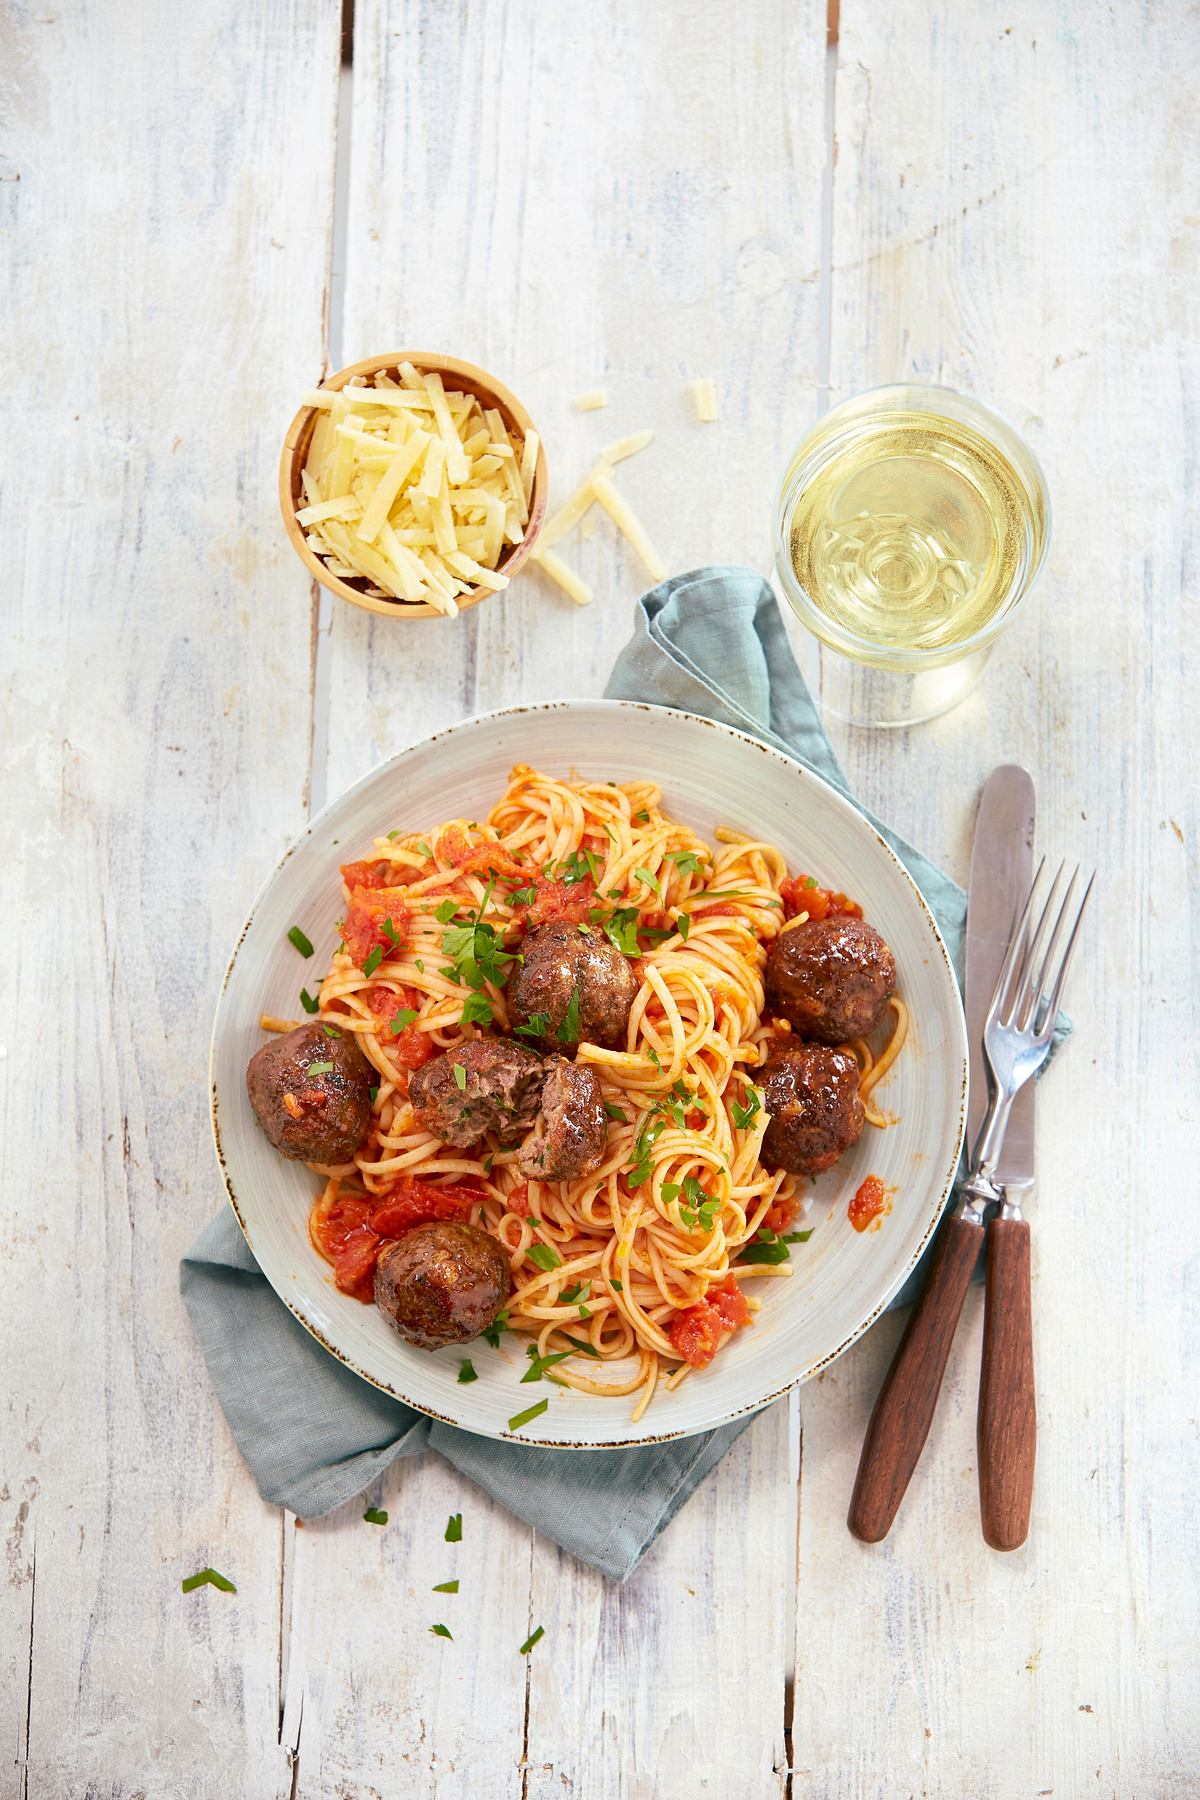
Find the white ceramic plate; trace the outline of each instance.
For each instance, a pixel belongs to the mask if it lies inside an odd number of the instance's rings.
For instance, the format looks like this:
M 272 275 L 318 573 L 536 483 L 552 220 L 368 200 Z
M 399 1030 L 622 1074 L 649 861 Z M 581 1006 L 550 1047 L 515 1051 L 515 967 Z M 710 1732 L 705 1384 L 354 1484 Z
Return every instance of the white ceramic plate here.
M 229 965 L 215 1020 L 211 1065 L 213 1132 L 229 1197 L 253 1253 L 277 1293 L 323 1344 L 357 1373 L 414 1407 L 476 1433 L 547 1445 L 624 1446 L 698 1433 L 761 1406 L 831 1362 L 866 1329 L 913 1267 L 933 1232 L 956 1170 L 964 1124 L 967 1066 L 965 1024 L 951 965 L 931 915 L 901 864 L 861 815 L 823 781 L 754 739 L 693 715 L 622 702 L 569 701 L 476 717 L 420 743 L 373 771 L 317 817 L 283 860 L 258 898 Z M 637 1426 L 630 1424 L 631 1398 L 600 1399 L 552 1385 L 519 1385 L 527 1363 L 521 1339 L 497 1352 L 478 1340 L 469 1351 L 480 1379 L 458 1384 L 461 1349 L 426 1353 L 405 1344 L 376 1309 L 340 1294 L 307 1238 L 306 1221 L 318 1178 L 276 1154 L 255 1122 L 245 1090 L 245 1063 L 262 1041 L 259 1014 L 299 1017 L 298 989 L 323 974 L 343 904 L 337 864 L 366 854 L 372 839 L 393 828 L 424 829 L 448 818 L 483 816 L 503 790 L 516 762 L 601 779 L 651 778 L 662 785 L 665 809 L 707 837 L 720 822 L 778 843 L 792 866 L 858 898 L 893 949 L 912 1022 L 910 1041 L 877 1096 L 900 1121 L 885 1131 L 873 1129 L 811 1191 L 812 1239 L 792 1251 L 793 1279 L 762 1284 L 765 1303 L 754 1326 L 737 1334 L 711 1366 L 668 1394 L 661 1387 Z M 879 1227 L 859 1235 L 847 1219 L 847 1199 L 869 1172 L 896 1189 L 893 1209 Z M 516 1435 L 508 1433 L 507 1419 L 544 1396 L 549 1409 Z M 298 922 L 317 946 L 312 962 L 303 962 L 285 935 Z

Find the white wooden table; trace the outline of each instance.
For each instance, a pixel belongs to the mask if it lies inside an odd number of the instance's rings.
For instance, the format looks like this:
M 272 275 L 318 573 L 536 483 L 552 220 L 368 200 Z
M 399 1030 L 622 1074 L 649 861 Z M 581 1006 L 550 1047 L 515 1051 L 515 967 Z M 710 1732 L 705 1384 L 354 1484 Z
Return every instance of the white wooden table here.
M 1177 0 L 1131 5 L 845 0 L 834 53 L 820 0 L 359 2 L 351 71 L 339 75 L 339 9 L 331 0 L 69 0 L 11 6 L 3 28 L 6 417 L 3 439 L 6 1015 L 0 1479 L 0 1793 L 35 1800 L 69 1796 L 694 1800 L 694 1796 L 1170 1797 L 1200 1793 L 1195 1202 L 1196 771 L 1195 497 L 1184 490 L 1197 419 L 1197 30 Z M 674 569 L 725 559 L 768 568 L 770 494 L 786 448 L 826 398 L 906 375 L 958 385 L 1002 406 L 1035 443 L 1053 487 L 1057 531 L 1044 581 L 966 706 L 911 734 L 836 735 L 861 796 L 964 876 L 976 790 L 996 761 L 1020 757 L 1039 780 L 1042 844 L 1104 870 L 1072 1005 L 1080 1031 L 1043 1091 L 1034 1233 L 1041 1460 L 1031 1542 L 1010 1558 L 987 1552 L 978 1531 L 974 1455 L 979 1309 L 973 1296 L 925 1461 L 891 1539 L 868 1551 L 843 1520 L 864 1422 L 899 1328 L 890 1318 L 794 1402 L 766 1411 L 620 1590 L 566 1558 L 432 1459 L 398 1465 L 380 1491 L 390 1527 L 364 1527 L 361 1504 L 305 1526 L 260 1501 L 231 1443 L 177 1297 L 177 1259 L 221 1202 L 207 1131 L 206 1048 L 218 976 L 249 899 L 309 810 L 405 742 L 478 709 L 601 688 L 643 581 L 606 521 L 572 553 L 599 597 L 580 612 L 533 576 L 455 625 L 389 626 L 318 598 L 284 540 L 275 500 L 277 449 L 297 395 L 327 365 L 404 344 L 459 352 L 509 379 L 544 426 L 557 493 L 619 432 L 652 425 L 658 437 L 621 480 Z M 433 1610 L 446 1515 L 463 1511 L 459 1597 Z M 695 423 L 684 384 L 714 374 L 722 422 Z M 239 1591 L 180 1594 L 179 1578 L 211 1562 Z M 568 397 L 603 382 L 609 411 L 578 416 Z M 427 1629 L 453 1612 L 452 1645 Z

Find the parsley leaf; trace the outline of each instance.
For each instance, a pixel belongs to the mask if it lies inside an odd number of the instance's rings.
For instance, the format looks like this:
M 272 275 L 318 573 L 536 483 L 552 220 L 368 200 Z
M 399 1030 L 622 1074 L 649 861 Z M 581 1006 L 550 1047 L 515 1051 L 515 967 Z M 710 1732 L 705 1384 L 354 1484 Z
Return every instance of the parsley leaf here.
M 539 1355 L 534 1347 L 530 1346 L 528 1352 L 532 1365 L 521 1378 L 522 1384 L 539 1380 L 547 1370 L 571 1355 L 570 1351 L 555 1352 L 545 1355 Z
M 453 1063 L 453 1077 L 456 1085 L 459 1091 L 465 1091 L 467 1083 L 467 1071 L 465 1067 L 462 1063 Z
M 658 878 L 642 867 L 635 867 L 632 872 L 634 877 L 661 897 L 661 885 Z
M 376 945 L 369 953 L 362 964 L 362 973 L 368 977 L 374 974 L 383 959 L 383 946 Z
M 462 1540 L 462 1514 L 460 1512 L 449 1516 L 444 1535 L 444 1542 L 458 1542 Z
M 685 912 L 680 914 L 676 922 L 677 928 L 682 941 L 686 943 L 688 940 L 691 924 L 691 919 L 688 913 Z
M 537 890 L 535 886 L 527 885 L 510 890 L 509 899 L 511 905 L 516 908 L 533 906 L 537 899 Z
M 430 1633 L 447 1639 L 453 1641 L 452 1634 L 448 1628 L 444 1623 L 435 1623 L 429 1627 Z
M 372 1106 L 376 1103 L 380 1089 L 380 1084 L 374 1084 L 369 1087 L 369 1095 Z
M 387 1511 L 372 1507 L 368 1507 L 363 1514 L 364 1521 L 377 1526 L 384 1526 L 388 1523 L 389 1515 Z
M 207 1567 L 181 1581 L 181 1591 L 188 1594 L 203 1585 L 211 1585 L 224 1592 L 233 1593 L 237 1591 L 234 1583 L 211 1567 Z
M 519 1648 L 518 1654 L 527 1656 L 544 1634 L 544 1627 L 539 1625 Z
M 509 1431 L 516 1431 L 548 1409 L 549 1401 L 544 1397 L 538 1402 L 521 1412 L 511 1417 L 508 1422 Z
M 578 1339 L 563 1331 L 562 1335 L 580 1352 L 594 1358 L 598 1358 L 600 1353 L 590 1342 Z
M 335 1065 L 330 1061 L 324 1061 L 322 1062 L 313 1062 L 307 1066 L 307 1073 L 310 1077 L 331 1072 Z
M 761 1109 L 761 1095 L 756 1087 L 751 1086 L 747 1090 L 747 1103 L 743 1105 L 735 1101 L 731 1106 L 731 1117 L 736 1128 L 742 1130 L 747 1129 Z
M 693 851 L 670 853 L 668 859 L 674 863 L 681 874 L 701 874 L 701 866 L 698 855 Z
M 478 1378 L 471 1359 L 464 1359 L 460 1364 L 457 1379 L 460 1384 L 467 1384 L 474 1381 Z
M 340 1030 L 331 1024 L 326 1022 L 322 1026 L 323 1032 L 329 1037 L 335 1039 L 339 1038 L 343 1035 Z
M 567 1008 L 556 1034 L 559 1042 L 570 1043 L 578 1042 L 581 1030 L 580 1015 L 580 986 L 576 983 Z
M 300 995 L 301 1003 L 306 1013 L 313 1014 L 319 1012 L 319 1000 L 311 996 L 306 989 L 302 988 Z
M 474 992 L 468 996 L 460 1016 L 460 1025 L 477 1024 L 491 1025 L 494 1021 L 491 1005 L 482 993 Z
M 499 1311 L 490 1325 L 484 1329 L 482 1334 L 485 1339 L 492 1347 L 499 1348 L 501 1331 L 507 1328 L 509 1315 L 506 1310 Z
M 603 925 L 605 934 L 616 949 L 629 957 L 637 957 L 639 950 L 637 932 L 639 914 L 636 907 L 616 908 Z
M 441 1593 L 456 1594 L 459 1590 L 459 1580 L 456 1578 L 433 1586 L 431 1591 Z
M 548 1035 L 551 1025 L 550 1013 L 545 1012 L 538 1012 L 531 1015 L 525 1023 L 514 1028 L 514 1034 L 535 1038 L 540 1038 Z
M 604 1113 L 608 1119 L 624 1123 L 628 1123 L 628 1115 L 617 1103 L 610 1101 L 604 1101 Z
M 411 1008 L 401 1008 L 393 1015 L 390 1028 L 393 1035 L 398 1035 L 417 1020 L 418 1012 Z
M 454 918 L 458 910 L 458 903 L 454 900 L 448 898 L 440 903 L 435 910 L 435 917 L 439 923 L 446 925 Z
M 546 1273 L 562 1265 L 562 1259 L 557 1250 L 551 1245 L 540 1242 L 536 1242 L 529 1247 L 527 1252 L 528 1258 Z
M 310 958 L 314 953 L 314 946 L 299 926 L 292 926 L 287 933 L 287 938 L 304 958 Z

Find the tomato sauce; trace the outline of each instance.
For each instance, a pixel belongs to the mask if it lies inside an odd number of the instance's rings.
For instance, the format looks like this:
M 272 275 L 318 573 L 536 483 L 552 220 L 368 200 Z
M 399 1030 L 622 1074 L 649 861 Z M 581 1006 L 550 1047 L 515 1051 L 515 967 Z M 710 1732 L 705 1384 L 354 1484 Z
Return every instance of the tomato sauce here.
M 762 1222 L 762 1227 L 777 1234 L 782 1234 L 790 1229 L 795 1218 L 798 1204 L 795 1199 L 784 1199 L 774 1201 L 768 1210 Z
M 716 1354 L 724 1334 L 744 1325 L 750 1317 L 749 1307 L 735 1278 L 731 1274 L 718 1286 L 710 1290 L 703 1301 L 683 1312 L 673 1321 L 668 1333 L 675 1351 L 687 1363 L 696 1368 L 706 1367 Z
M 359 886 L 352 890 L 349 908 L 341 929 L 343 941 L 353 961 L 361 968 L 374 949 L 379 948 L 385 958 L 401 945 L 408 931 L 410 920 L 408 910 L 400 896 L 404 890 L 392 888 L 375 889 Z M 392 936 L 384 927 L 390 922 Z
M 543 924 L 560 921 L 578 924 L 586 920 L 589 912 L 596 902 L 596 887 L 590 875 L 586 875 L 579 881 L 571 884 L 555 881 L 539 876 L 530 884 L 537 889 L 535 900 L 524 909 L 526 927 L 531 930 Z
M 843 893 L 822 888 L 808 875 L 801 874 L 785 879 L 780 887 L 786 918 L 793 918 L 803 912 L 811 919 L 820 919 L 839 914 L 859 918 L 863 916 L 862 907 Z
M 862 1233 L 891 1211 L 891 1202 L 883 1183 L 879 1177 L 870 1174 L 861 1184 L 848 1204 L 848 1218 L 855 1230 Z
M 520 880 L 526 879 L 529 871 L 521 861 L 503 846 L 495 843 L 471 844 L 460 829 L 453 828 L 441 834 L 437 847 L 440 856 L 460 872 L 481 875 L 494 874 L 499 877 Z
M 378 1017 L 380 1034 L 396 1059 L 403 1067 L 411 1070 L 423 1066 L 436 1052 L 431 1035 L 414 1023 L 404 1027 L 395 1035 L 389 1029 L 397 1013 L 404 1010 L 418 1010 L 421 997 L 415 990 L 401 988 L 397 990 L 383 985 L 375 985 L 365 991 L 364 998 Z

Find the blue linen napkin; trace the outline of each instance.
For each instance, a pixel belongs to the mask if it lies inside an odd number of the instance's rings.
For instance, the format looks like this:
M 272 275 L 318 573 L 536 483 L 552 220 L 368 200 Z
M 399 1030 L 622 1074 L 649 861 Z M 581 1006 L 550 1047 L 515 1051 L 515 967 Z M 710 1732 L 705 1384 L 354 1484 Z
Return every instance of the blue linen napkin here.
M 485 1439 L 435 1421 L 380 1392 L 327 1353 L 278 1299 L 257 1266 L 229 1208 L 204 1230 L 181 1264 L 181 1292 L 231 1430 L 264 1498 L 304 1517 L 320 1516 L 356 1496 L 397 1458 L 432 1448 L 509 1509 L 573 1554 L 618 1581 L 630 1575 L 646 1550 L 754 1415 L 705 1434 L 656 1446 L 620 1451 L 548 1450 Z M 633 637 L 617 659 L 606 694 L 689 710 L 737 727 L 796 758 L 849 797 L 847 786 L 789 646 L 774 596 L 760 576 L 744 567 L 711 567 L 672 578 L 638 600 Z M 965 905 L 963 891 L 916 850 L 867 813 L 922 889 L 960 972 Z M 921 1278 L 919 1268 L 892 1304 L 905 1304 Z

